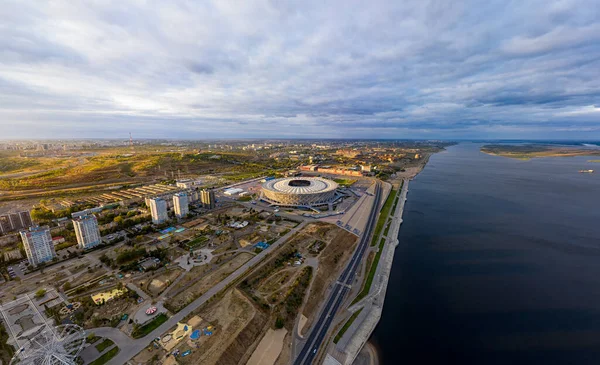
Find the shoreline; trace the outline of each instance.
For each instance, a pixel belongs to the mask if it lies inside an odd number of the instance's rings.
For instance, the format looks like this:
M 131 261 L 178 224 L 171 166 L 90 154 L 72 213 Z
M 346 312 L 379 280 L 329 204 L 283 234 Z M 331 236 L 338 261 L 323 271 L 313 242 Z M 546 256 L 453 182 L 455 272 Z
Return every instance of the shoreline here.
M 334 346 L 336 353 L 343 353 L 344 360 L 338 362 L 344 365 L 349 365 L 354 363 L 358 356 L 369 342 L 370 337 L 381 319 L 389 277 L 391 273 L 396 247 L 399 243 L 398 235 L 402 222 L 402 217 L 410 179 L 404 178 L 404 182 L 397 196 L 397 208 L 388 216 L 389 230 L 382 233 L 381 238 L 384 243 L 381 247 L 381 257 L 374 276 L 378 280 L 374 280 L 368 295 L 347 309 L 352 313 L 361 311 L 353 324 L 354 327 L 343 336 L 338 343 Z M 375 354 L 374 359 L 379 360 L 379 353 L 370 349 L 370 353 Z

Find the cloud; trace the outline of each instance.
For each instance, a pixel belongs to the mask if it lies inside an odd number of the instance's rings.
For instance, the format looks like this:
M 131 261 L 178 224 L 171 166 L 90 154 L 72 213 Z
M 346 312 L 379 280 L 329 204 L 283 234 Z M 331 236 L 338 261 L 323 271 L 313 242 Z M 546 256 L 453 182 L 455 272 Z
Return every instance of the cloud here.
M 139 2 L 41 2 L 27 1 L 6 1 L 0 9 L 0 111 L 0 138 L 89 137 L 121 137 L 131 132 L 139 137 L 205 138 L 249 137 L 458 138 L 529 138 L 600 138 L 598 107 L 600 103 L 600 30 L 592 0 L 508 2 L 370 1 L 323 1 L 282 2 L 266 0 L 143 3 Z

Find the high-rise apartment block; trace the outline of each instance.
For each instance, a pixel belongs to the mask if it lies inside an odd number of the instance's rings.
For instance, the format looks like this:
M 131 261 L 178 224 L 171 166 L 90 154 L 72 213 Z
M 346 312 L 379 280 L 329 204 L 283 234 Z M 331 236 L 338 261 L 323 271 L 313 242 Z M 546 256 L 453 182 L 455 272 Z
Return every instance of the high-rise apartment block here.
M 31 227 L 33 224 L 30 213 L 29 211 L 21 211 L 23 212 L 12 213 L 0 215 L 0 234 L 3 234 Z
M 50 230 L 46 225 L 41 227 L 31 227 L 27 230 L 24 230 L 20 232 L 26 254 L 29 262 L 32 266 L 36 266 L 44 262 L 51 261 L 56 255 L 51 235 Z
M 215 207 L 215 194 L 213 190 L 211 189 L 203 189 L 201 193 L 201 204 L 202 202 L 204 208 L 210 209 L 214 209 Z
M 73 224 L 76 235 L 78 246 L 83 249 L 89 249 L 101 244 L 101 237 L 96 217 L 92 214 L 89 214 L 73 219 Z
M 173 202 L 174 206 L 175 214 L 177 218 L 184 218 L 189 213 L 189 209 L 188 196 L 187 194 L 182 192 L 183 193 L 178 193 L 173 196 Z
M 159 224 L 163 223 L 168 220 L 167 202 L 161 198 L 153 198 L 149 199 L 152 221 L 155 224 Z

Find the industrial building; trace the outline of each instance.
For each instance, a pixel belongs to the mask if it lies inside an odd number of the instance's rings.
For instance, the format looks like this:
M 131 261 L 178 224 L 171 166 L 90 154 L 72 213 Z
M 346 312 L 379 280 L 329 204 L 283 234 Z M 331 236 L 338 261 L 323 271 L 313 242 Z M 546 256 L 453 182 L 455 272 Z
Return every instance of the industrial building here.
M 56 255 L 49 227 L 47 226 L 43 226 L 41 227 L 31 227 L 27 230 L 24 230 L 20 232 L 26 254 L 30 265 L 36 266 L 44 262 L 51 261 Z
M 204 208 L 210 209 L 214 209 L 215 207 L 215 194 L 213 190 L 211 189 L 205 189 L 201 191 L 201 202 Z
M 15 231 L 28 228 L 33 225 L 32 219 L 29 211 L 23 211 L 15 213 L 11 213 L 0 215 L 0 234 L 4 234 Z
M 331 180 L 318 177 L 288 177 L 267 181 L 262 186 L 261 199 L 272 204 L 284 206 L 310 207 L 330 204 L 335 200 L 338 184 Z
M 93 214 L 88 214 L 90 215 L 81 216 L 73 220 L 73 224 L 78 244 L 81 249 L 89 249 L 94 247 L 98 245 L 102 242 L 97 220 Z
M 174 194 L 173 199 L 173 203 L 176 217 L 179 218 L 183 218 L 187 216 L 189 212 L 188 194 L 182 193 L 184 192 L 180 193 Z
M 167 202 L 163 199 L 159 197 L 149 199 L 149 206 L 151 211 L 152 221 L 155 224 L 159 224 L 163 223 L 168 220 Z
M 225 195 L 232 196 L 236 195 L 244 191 L 243 189 L 239 188 L 230 188 L 225 190 L 224 190 L 223 194 Z

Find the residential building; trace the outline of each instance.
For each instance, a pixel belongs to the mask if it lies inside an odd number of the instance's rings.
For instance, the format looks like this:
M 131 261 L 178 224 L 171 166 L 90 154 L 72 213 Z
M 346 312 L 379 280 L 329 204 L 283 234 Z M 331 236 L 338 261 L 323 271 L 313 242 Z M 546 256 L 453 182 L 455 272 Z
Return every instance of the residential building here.
M 213 190 L 211 189 L 203 189 L 201 193 L 201 204 L 202 202 L 204 208 L 210 209 L 214 209 L 215 207 L 215 194 Z
M 96 218 L 92 213 L 88 215 L 83 216 L 73 219 L 73 224 L 76 235 L 78 246 L 82 249 L 89 249 L 94 247 L 102 243 L 100 232 L 98 226 L 98 222 Z
M 176 217 L 179 218 L 184 218 L 189 213 L 189 209 L 188 196 L 187 194 L 182 192 L 183 193 L 178 193 L 173 196 L 173 203 Z
M 30 228 L 33 224 L 32 219 L 29 211 L 21 211 L 23 212 L 12 213 L 0 215 L 0 233 L 3 234 L 13 231 L 17 231 L 23 229 Z
M 51 261 L 56 255 L 49 227 L 47 226 L 40 227 L 31 227 L 27 230 L 24 230 L 20 232 L 24 247 L 29 263 L 33 266 L 37 266 L 41 263 Z
M 153 198 L 149 199 L 149 206 L 151 211 L 152 221 L 155 224 L 159 224 L 163 223 L 168 220 L 167 202 L 163 198 L 157 197 L 159 198 Z

